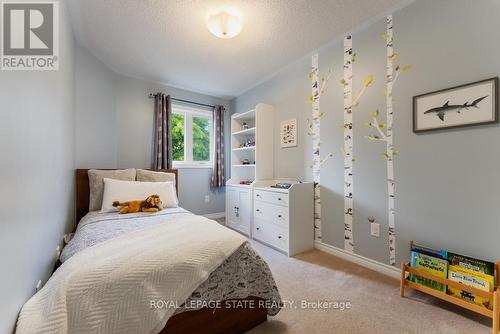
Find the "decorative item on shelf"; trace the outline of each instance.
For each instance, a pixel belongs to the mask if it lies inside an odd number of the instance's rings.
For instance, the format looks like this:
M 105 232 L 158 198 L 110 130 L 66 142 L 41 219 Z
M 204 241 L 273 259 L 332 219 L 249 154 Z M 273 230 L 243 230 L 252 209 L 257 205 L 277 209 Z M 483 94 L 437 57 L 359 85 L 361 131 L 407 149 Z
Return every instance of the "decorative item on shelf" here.
M 498 77 L 493 78 L 459 86 L 420 95 L 413 97 L 413 131 L 416 133 L 425 131 L 485 124 L 494 123 L 498 123 Z
M 240 181 L 239 184 L 242 185 L 249 185 L 254 181 L 242 180 L 244 181 Z
M 251 147 L 255 146 L 255 140 L 248 138 L 250 139 L 247 139 L 245 143 L 244 142 L 243 147 Z
M 250 163 L 249 159 L 243 159 L 242 162 L 243 165 L 250 165 Z
M 281 124 L 280 133 L 281 143 L 280 147 L 283 148 L 292 147 L 296 147 L 297 145 L 297 119 L 289 119 L 291 120 L 282 121 Z
M 243 122 L 242 126 L 244 130 L 246 130 L 250 128 L 248 124 L 245 122 Z

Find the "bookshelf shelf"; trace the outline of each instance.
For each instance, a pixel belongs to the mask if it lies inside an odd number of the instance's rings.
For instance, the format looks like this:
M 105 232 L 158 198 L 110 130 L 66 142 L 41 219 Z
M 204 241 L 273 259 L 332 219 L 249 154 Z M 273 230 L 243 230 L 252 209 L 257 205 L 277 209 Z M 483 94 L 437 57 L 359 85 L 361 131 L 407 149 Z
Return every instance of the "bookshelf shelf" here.
M 411 266 L 410 263 L 402 263 L 401 268 L 400 296 L 405 297 L 405 287 L 413 289 L 464 308 L 492 319 L 492 334 L 498 334 L 500 327 L 500 279 L 499 275 L 500 271 L 500 262 L 496 262 L 495 269 L 497 273 L 494 291 L 490 292 L 486 291 L 445 278 L 437 276 L 423 270 Z M 483 297 L 493 300 L 493 310 L 454 296 L 422 284 L 417 283 L 410 280 L 410 274 L 434 281 L 445 285 Z
M 235 151 L 250 151 L 255 150 L 255 146 L 248 146 L 250 147 L 234 148 L 231 150 Z
M 252 110 L 238 114 L 233 116 L 233 119 L 236 120 L 242 121 L 244 120 L 255 119 L 256 110 L 254 109 L 252 109 Z
M 232 133 L 232 135 L 236 135 L 247 136 L 255 135 L 256 129 L 256 127 L 252 127 L 252 128 L 242 130 Z

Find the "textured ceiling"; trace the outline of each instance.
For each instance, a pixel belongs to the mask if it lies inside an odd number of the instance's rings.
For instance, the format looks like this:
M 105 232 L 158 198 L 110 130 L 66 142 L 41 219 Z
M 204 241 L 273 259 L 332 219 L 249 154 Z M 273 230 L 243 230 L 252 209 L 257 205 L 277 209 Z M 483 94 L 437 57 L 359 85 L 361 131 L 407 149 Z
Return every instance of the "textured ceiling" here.
M 340 36 L 365 21 L 400 3 L 400 0 L 237 0 L 230 1 L 216 0 L 69 0 L 71 16 L 77 40 L 111 68 L 119 73 L 225 98 L 237 96 L 290 63 L 320 46 Z M 232 39 L 225 40 L 214 37 L 206 27 L 206 15 L 209 10 L 225 5 L 235 6 L 243 13 L 244 25 L 241 34 Z

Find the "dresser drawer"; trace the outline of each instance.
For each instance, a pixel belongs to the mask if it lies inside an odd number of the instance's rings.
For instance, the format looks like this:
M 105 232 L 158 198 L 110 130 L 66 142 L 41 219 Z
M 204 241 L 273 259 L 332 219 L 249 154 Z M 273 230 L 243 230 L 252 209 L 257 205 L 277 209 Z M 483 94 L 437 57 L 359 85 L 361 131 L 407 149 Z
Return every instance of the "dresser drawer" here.
M 260 219 L 268 221 L 278 225 L 284 228 L 288 228 L 289 224 L 289 216 L 288 207 L 284 206 L 277 205 L 261 201 L 256 200 L 254 203 L 254 219 Z
M 253 235 L 255 239 L 266 243 L 288 253 L 288 233 L 286 229 L 273 225 L 266 221 L 260 220 L 254 220 L 254 228 Z
M 254 190 L 254 199 L 257 200 L 279 205 L 288 206 L 289 202 L 289 198 L 288 194 L 269 191 L 261 190 Z

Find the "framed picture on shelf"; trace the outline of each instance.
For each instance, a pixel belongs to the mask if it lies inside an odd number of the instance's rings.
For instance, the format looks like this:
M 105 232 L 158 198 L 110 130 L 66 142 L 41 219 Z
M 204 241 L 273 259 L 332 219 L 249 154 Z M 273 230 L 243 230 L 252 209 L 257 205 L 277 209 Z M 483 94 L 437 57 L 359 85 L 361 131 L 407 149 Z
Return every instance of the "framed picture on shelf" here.
M 292 147 L 296 147 L 297 145 L 297 120 L 295 119 L 289 119 L 291 120 L 282 121 L 280 127 L 280 147 L 283 148 Z
M 493 78 L 424 94 L 413 97 L 413 131 L 416 133 L 435 130 L 461 127 L 493 123 L 498 123 L 498 115 L 499 111 L 498 102 L 498 77 Z

